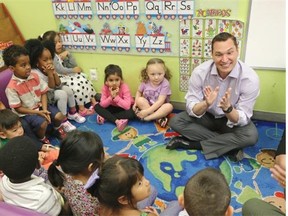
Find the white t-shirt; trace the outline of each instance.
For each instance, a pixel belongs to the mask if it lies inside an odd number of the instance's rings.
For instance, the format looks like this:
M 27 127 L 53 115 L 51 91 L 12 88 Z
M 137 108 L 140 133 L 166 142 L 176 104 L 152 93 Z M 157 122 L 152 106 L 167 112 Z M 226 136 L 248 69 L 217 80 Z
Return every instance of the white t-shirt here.
M 7 176 L 4 175 L 0 181 L 0 193 L 2 194 L 4 202 L 21 207 L 22 207 L 53 216 L 59 215 L 61 208 L 61 204 L 62 198 L 60 194 L 51 186 L 45 183 L 43 178 L 32 175 L 31 180 L 26 182 L 20 183 L 13 183 L 9 180 Z

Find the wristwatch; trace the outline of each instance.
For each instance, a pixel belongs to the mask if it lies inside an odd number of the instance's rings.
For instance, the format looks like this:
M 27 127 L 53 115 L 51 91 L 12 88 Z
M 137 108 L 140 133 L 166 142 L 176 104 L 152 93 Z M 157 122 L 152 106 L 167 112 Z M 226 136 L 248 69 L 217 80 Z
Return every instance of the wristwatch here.
M 231 105 L 227 110 L 223 110 L 224 113 L 229 113 L 233 110 L 233 106 Z

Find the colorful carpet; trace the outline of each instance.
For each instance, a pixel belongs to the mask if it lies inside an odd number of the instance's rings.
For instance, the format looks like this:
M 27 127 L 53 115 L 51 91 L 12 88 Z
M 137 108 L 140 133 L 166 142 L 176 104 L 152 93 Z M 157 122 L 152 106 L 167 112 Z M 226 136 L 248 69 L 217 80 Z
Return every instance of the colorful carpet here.
M 130 122 L 123 132 L 119 133 L 114 124 L 105 122 L 104 126 L 96 124 L 96 115 L 87 117 L 85 124 L 79 124 L 75 123 L 79 130 L 87 130 L 96 132 L 100 135 L 105 146 L 105 151 L 110 155 L 117 154 L 121 154 L 136 158 L 143 164 L 145 171 L 145 175 L 158 190 L 158 196 L 154 205 L 159 209 L 163 209 L 168 202 L 177 199 L 178 194 L 182 193 L 187 180 L 196 172 L 206 167 L 212 167 L 219 168 L 225 176 L 229 184 L 232 193 L 231 204 L 234 208 L 234 215 L 241 215 L 241 209 L 244 202 L 250 198 L 257 197 L 273 203 L 277 206 L 285 207 L 285 203 L 283 190 L 271 176 L 269 169 L 274 164 L 274 156 L 284 128 L 286 124 L 263 121 L 254 121 L 259 133 L 259 140 L 255 146 L 244 149 L 245 157 L 241 162 L 232 162 L 226 157 L 222 157 L 212 160 L 206 160 L 201 151 L 191 150 L 166 150 L 165 145 L 173 136 L 177 135 L 168 127 L 164 129 L 152 122 L 142 122 L 135 120 Z M 54 139 L 52 143 L 56 145 L 60 145 L 59 141 Z

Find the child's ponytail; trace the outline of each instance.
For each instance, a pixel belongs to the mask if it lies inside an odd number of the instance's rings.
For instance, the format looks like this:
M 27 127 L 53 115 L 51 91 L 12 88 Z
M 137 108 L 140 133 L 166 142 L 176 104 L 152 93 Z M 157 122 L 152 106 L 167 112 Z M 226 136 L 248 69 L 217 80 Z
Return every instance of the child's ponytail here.
M 58 164 L 57 165 L 57 160 L 56 160 L 49 166 L 48 173 L 48 178 L 50 182 L 55 188 L 59 188 L 59 189 L 63 187 L 64 185 L 65 176 L 64 176 L 63 172 L 62 172 L 57 168 Z

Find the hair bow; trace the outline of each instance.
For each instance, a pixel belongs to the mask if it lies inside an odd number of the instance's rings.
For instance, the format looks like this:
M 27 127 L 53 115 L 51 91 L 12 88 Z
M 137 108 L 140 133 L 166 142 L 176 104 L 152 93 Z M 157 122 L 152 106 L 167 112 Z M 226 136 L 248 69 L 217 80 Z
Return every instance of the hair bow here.
M 84 189 L 88 189 L 89 188 L 95 183 L 97 179 L 99 179 L 98 173 L 98 169 L 96 169 L 89 178 L 87 182 L 84 186 Z

